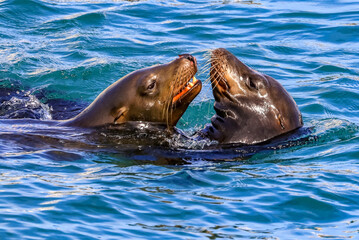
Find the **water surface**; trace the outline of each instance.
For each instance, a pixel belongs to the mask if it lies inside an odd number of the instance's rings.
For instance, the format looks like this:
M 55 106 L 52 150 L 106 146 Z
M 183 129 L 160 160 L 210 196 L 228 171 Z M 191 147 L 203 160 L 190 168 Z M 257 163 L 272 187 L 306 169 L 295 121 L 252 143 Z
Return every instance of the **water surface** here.
M 255 0 L 251 1 L 73 1 L 1 0 L 0 5 L 0 182 L 0 239 L 160 239 L 328 239 L 356 239 L 359 232 L 359 174 L 359 89 L 359 3 L 353 0 L 289 1 Z M 202 66 L 207 61 L 203 56 L 210 48 L 226 47 L 246 64 L 277 79 L 293 96 L 301 110 L 306 127 L 312 127 L 315 139 L 293 146 L 264 151 L 242 158 L 242 152 L 237 150 L 221 152 L 201 151 L 201 144 L 171 139 L 170 145 L 191 147 L 193 151 L 169 151 L 164 147 L 153 148 L 149 145 L 131 144 L 127 140 L 107 133 L 75 132 L 71 129 L 51 127 L 50 120 L 68 118 L 79 112 L 112 82 L 137 69 L 167 62 L 184 52 L 195 55 Z M 210 85 L 206 83 L 202 91 L 179 122 L 177 127 L 189 134 L 203 127 L 214 113 Z M 208 77 L 208 73 L 199 71 L 198 78 L 205 81 Z M 22 117 L 30 117 L 38 120 L 5 120 Z

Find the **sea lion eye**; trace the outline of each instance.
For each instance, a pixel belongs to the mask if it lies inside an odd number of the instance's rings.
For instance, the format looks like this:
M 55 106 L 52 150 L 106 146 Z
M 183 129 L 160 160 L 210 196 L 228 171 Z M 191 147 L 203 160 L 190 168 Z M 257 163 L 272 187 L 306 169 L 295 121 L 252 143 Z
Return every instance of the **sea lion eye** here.
M 151 90 L 155 87 L 156 83 L 156 81 L 151 82 L 147 87 L 147 90 Z
M 250 80 L 250 85 L 252 88 L 256 88 L 255 83 L 254 85 L 253 81 Z
M 247 86 L 251 87 L 250 88 L 258 90 L 258 88 L 256 84 L 254 82 L 250 77 L 248 77 L 247 82 Z

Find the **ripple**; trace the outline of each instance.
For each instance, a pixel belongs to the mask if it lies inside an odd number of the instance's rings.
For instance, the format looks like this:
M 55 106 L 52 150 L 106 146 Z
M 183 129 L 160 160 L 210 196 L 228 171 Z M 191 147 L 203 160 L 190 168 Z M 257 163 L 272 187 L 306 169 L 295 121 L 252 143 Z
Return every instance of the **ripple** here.
M 267 239 L 356 238 L 359 229 L 358 178 L 359 141 L 358 92 L 358 3 L 354 1 L 222 1 L 115 1 L 109 0 L 89 1 L 6 0 L 0 2 L 0 118 L 27 116 L 37 119 L 1 119 L 0 124 L 0 202 L 1 238 L 82 239 L 107 239 L 130 238 L 152 239 L 219 238 Z M 132 71 L 171 60 L 181 53 L 193 53 L 201 66 L 207 61 L 201 55 L 216 47 L 226 47 L 248 65 L 277 79 L 296 100 L 303 115 L 305 126 L 312 131 L 296 143 L 275 147 L 269 151 L 254 152 L 203 150 L 210 142 L 192 142 L 174 138 L 165 142 L 158 141 L 160 146 L 172 146 L 174 150 L 153 147 L 154 138 L 145 140 L 141 134 L 137 135 L 89 131 L 55 127 L 49 119 L 65 119 L 78 113 L 111 83 Z M 194 133 L 208 123 L 214 113 L 211 87 L 207 82 L 177 126 L 186 133 Z M 200 80 L 208 78 L 208 70 L 198 75 Z

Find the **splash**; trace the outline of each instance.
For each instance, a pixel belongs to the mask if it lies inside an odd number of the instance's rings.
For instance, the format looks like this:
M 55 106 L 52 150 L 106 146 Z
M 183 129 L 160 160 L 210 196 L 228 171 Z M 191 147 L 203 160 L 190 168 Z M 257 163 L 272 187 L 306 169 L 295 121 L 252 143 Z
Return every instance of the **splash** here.
M 12 96 L 9 100 L 3 101 L 0 105 L 0 119 L 15 119 L 26 118 L 44 120 L 52 120 L 51 112 L 51 108 L 47 105 L 43 103 L 33 95 L 29 92 L 21 92 L 17 91 L 15 96 Z

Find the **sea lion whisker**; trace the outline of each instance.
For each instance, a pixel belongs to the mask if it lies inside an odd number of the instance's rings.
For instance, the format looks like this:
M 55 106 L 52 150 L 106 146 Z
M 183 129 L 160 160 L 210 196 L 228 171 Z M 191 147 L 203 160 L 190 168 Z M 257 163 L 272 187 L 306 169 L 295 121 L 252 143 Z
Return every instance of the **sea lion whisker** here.
M 171 107 L 170 107 L 172 103 L 174 95 L 174 89 L 177 89 L 181 84 L 181 79 L 183 75 L 183 69 L 179 69 L 176 74 L 175 81 L 174 79 L 174 84 L 171 85 L 171 89 L 170 98 L 168 102 L 168 106 L 166 109 L 166 117 L 167 127 L 169 127 L 169 122 L 172 121 L 173 109 L 177 106 Z M 186 68 L 185 71 L 188 71 Z M 170 118 L 171 116 L 171 120 Z
M 173 84 L 171 84 L 170 90 L 171 90 L 167 104 L 166 108 L 165 109 L 166 119 L 166 123 L 167 127 L 169 127 L 170 119 L 170 109 L 172 109 L 171 105 L 173 100 L 172 100 L 174 96 L 173 95 L 174 89 L 177 88 L 178 78 L 179 80 L 181 69 L 179 69 L 178 71 L 177 69 L 176 75 L 174 79 Z M 171 113 L 172 115 L 172 110 Z M 172 118 L 171 119 L 172 121 Z
M 167 100 L 166 102 L 165 100 L 165 105 L 162 113 L 162 117 L 165 117 L 166 123 L 167 128 L 169 125 L 168 117 L 168 113 L 167 113 L 169 108 L 172 101 L 172 95 L 173 89 L 173 85 L 171 84 L 170 88 L 170 92 L 171 92 Z
M 211 59 L 209 58 L 205 61 L 204 66 L 210 65 L 211 63 Z
M 209 65 L 205 66 L 200 69 L 200 74 L 202 74 L 207 73 L 211 66 Z
M 204 64 L 211 63 L 211 57 L 208 57 L 205 62 L 206 63 Z
M 218 71 L 215 67 L 213 71 L 215 71 L 214 76 L 215 77 L 212 82 L 214 81 L 215 83 L 214 87 L 213 88 L 213 89 L 217 88 L 218 85 L 220 81 L 224 82 L 227 86 L 227 83 L 224 76 L 224 73 L 221 71 L 222 72 Z
M 208 76 L 204 81 L 203 80 L 204 84 L 210 83 L 211 81 L 211 76 Z
M 211 61 L 207 64 L 209 65 L 206 65 L 206 69 L 208 67 L 211 67 L 209 68 L 217 66 L 219 65 L 218 61 Z
M 211 76 L 209 76 L 211 75 L 207 76 L 207 78 L 203 81 L 205 85 L 206 84 L 207 84 L 211 82 Z
M 166 123 L 167 127 L 169 127 L 170 119 L 170 109 L 172 109 L 172 107 L 170 107 L 172 104 L 174 92 L 174 89 L 176 89 L 178 85 L 178 81 L 180 78 L 180 74 L 181 76 L 182 69 L 177 69 L 176 74 L 174 80 L 172 85 L 171 83 L 171 88 L 170 97 L 169 97 L 167 105 L 165 109 L 166 119 Z M 172 115 L 172 110 L 171 113 Z
M 221 72 L 218 68 L 219 64 L 220 63 L 216 62 L 211 66 L 210 71 L 215 73 L 211 74 L 215 76 L 215 81 L 216 79 L 217 83 L 220 77 L 222 81 L 225 81 L 224 74 L 222 70 Z M 211 75 L 209 79 L 210 81 L 211 79 Z M 205 82 L 206 84 L 206 81 Z
M 213 55 L 211 50 L 209 50 L 207 51 L 204 53 L 203 52 L 203 57 L 206 59 L 212 58 L 210 57 Z
M 210 81 L 211 79 L 212 89 L 215 90 L 217 88 L 218 84 L 218 76 L 215 76 L 213 80 L 212 76 L 211 78 Z

